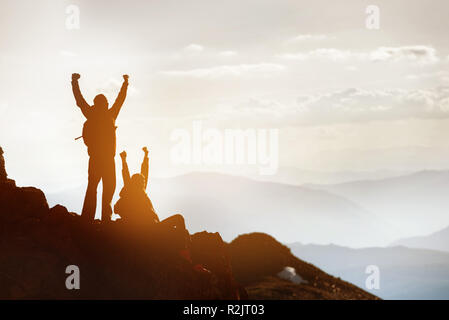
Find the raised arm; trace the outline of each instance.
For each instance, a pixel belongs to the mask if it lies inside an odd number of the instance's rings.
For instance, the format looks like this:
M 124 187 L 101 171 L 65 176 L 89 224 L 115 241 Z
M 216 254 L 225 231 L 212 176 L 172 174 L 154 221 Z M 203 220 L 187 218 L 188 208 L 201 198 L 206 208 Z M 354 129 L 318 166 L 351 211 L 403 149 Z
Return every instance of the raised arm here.
M 147 188 L 149 172 L 149 162 L 148 151 L 147 147 L 143 147 L 142 149 L 144 152 L 145 153 L 143 161 L 141 167 L 141 174 L 144 178 L 145 180 L 145 189 Z
M 84 116 L 87 118 L 89 113 L 90 107 L 82 95 L 80 90 L 78 80 L 80 78 L 80 74 L 75 73 L 73 74 L 72 75 L 72 83 L 71 81 L 72 87 L 72 91 L 76 101 L 77 106 L 80 108 Z
M 129 169 L 126 160 L 127 153 L 124 151 L 120 153 L 120 156 L 122 160 L 122 174 L 124 185 L 125 186 L 129 184 L 131 178 L 130 177 Z
M 125 100 L 127 92 L 128 84 L 128 80 L 129 76 L 127 75 L 123 75 L 123 79 L 124 79 L 122 86 L 118 95 L 113 105 L 110 110 L 110 111 L 115 120 L 116 119 Z

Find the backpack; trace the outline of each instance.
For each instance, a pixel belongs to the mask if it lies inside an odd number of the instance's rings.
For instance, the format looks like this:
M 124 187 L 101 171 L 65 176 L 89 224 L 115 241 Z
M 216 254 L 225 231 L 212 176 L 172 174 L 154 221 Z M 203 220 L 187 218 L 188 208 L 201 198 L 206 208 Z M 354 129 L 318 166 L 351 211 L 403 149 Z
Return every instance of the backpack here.
M 128 186 L 124 186 L 120 192 L 120 197 L 114 207 L 114 212 L 119 215 L 124 221 L 128 221 L 132 220 L 138 222 L 149 222 L 154 223 L 160 221 L 155 211 L 152 203 L 145 191 L 141 190 L 134 191 Z
M 86 146 L 89 147 L 90 144 L 91 146 L 92 137 L 91 139 L 92 135 L 90 128 L 90 124 L 89 120 L 86 120 L 83 125 L 82 134 L 83 141 Z
M 88 119 L 83 123 L 82 135 L 83 141 L 86 146 L 89 147 L 93 146 L 95 149 L 95 144 L 98 140 L 98 136 L 104 134 L 111 135 L 111 139 L 115 140 L 115 131 L 117 127 L 114 124 L 113 120 L 109 121 L 103 121 L 96 119 Z M 101 133 L 98 131 L 101 130 Z

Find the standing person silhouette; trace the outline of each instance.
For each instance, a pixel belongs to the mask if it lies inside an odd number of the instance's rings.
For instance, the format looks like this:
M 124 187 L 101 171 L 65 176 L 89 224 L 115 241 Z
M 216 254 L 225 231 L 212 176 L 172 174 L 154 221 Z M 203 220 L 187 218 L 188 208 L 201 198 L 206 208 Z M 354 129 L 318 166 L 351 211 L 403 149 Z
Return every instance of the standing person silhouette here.
M 82 137 L 87 147 L 89 156 L 88 175 L 88 184 L 85 196 L 81 217 L 87 221 L 93 221 L 95 216 L 97 197 L 97 188 L 101 179 L 103 187 L 102 200 L 102 220 L 106 222 L 111 220 L 112 212 L 111 202 L 115 191 L 116 185 L 115 157 L 116 151 L 116 131 L 115 121 L 125 100 L 128 86 L 128 75 L 123 75 L 124 82 L 116 99 L 112 107 L 108 110 L 108 102 L 105 96 L 102 94 L 97 95 L 94 99 L 92 107 L 86 102 L 81 93 L 78 82 L 80 75 L 75 72 L 72 76 L 72 89 L 77 105 L 87 120 L 84 124 Z

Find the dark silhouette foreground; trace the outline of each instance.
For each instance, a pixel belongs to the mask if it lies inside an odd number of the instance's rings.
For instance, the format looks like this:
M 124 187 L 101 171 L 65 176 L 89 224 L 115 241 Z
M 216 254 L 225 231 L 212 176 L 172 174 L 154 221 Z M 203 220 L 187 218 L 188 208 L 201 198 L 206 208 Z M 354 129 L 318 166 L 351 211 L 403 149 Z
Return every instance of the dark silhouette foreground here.
M 132 298 L 151 299 L 237 299 L 244 292 L 234 280 L 225 244 L 218 233 L 201 232 L 191 236 L 191 262 L 180 256 L 174 246 L 171 232 L 157 234 L 142 230 L 132 228 L 124 221 L 119 220 L 112 223 L 87 222 L 74 213 L 68 212 L 65 207 L 58 205 L 50 209 L 42 191 L 32 187 L 16 187 L 14 180 L 7 179 L 6 172 L 0 177 L 0 299 L 34 298 L 53 299 L 104 299 L 111 298 L 128 299 Z M 81 290 L 67 290 L 64 284 L 68 275 L 64 272 L 69 265 L 79 266 L 81 277 Z M 194 265 L 203 265 L 207 270 L 195 270 Z M 4 162 L 0 155 L 0 174 Z
M 251 234 L 240 236 L 230 244 L 224 243 L 218 233 L 201 232 L 191 235 L 191 257 L 194 264 L 201 264 L 211 272 L 199 272 L 192 268 L 192 264 L 169 249 L 170 245 L 161 238 L 157 241 L 150 232 L 138 233 L 121 220 L 111 224 L 87 223 L 60 205 L 50 208 L 42 191 L 32 187 L 16 187 L 14 180 L 7 178 L 6 171 L 2 171 L 3 158 L 0 156 L 0 182 L 0 299 L 138 299 L 233 299 L 246 298 L 248 289 L 250 299 L 376 299 L 376 297 L 357 287 L 327 274 L 317 268 L 294 257 L 289 249 L 266 234 Z M 67 290 L 64 284 L 68 275 L 65 271 L 68 265 L 78 265 L 81 276 L 81 290 Z M 275 276 L 287 265 L 295 268 L 297 272 L 307 283 L 295 284 Z M 244 288 L 234 281 L 234 277 L 243 284 Z
M 93 221 L 96 209 L 97 188 L 101 179 L 103 184 L 102 205 L 102 222 L 109 222 L 112 215 L 111 203 L 116 185 L 115 155 L 116 147 L 115 121 L 125 100 L 128 84 L 128 75 L 123 75 L 124 81 L 117 98 L 112 107 L 108 110 L 108 102 L 105 96 L 100 94 L 95 97 L 93 106 L 89 106 L 81 94 L 78 81 L 81 76 L 75 72 L 72 76 L 72 89 L 77 105 L 87 119 L 84 125 L 82 138 L 87 147 L 89 156 L 88 183 L 81 216 L 86 221 Z M 128 226 L 140 232 L 150 232 L 153 236 L 170 235 L 169 240 L 173 245 L 186 260 L 191 261 L 189 248 L 190 244 L 190 237 L 185 225 L 184 219 L 179 213 L 160 221 L 151 201 L 146 192 L 148 182 L 149 166 L 148 150 L 145 146 L 143 150 L 145 154 L 140 174 L 134 174 L 131 178 L 126 160 L 126 151 L 120 154 L 122 161 L 122 174 L 124 186 L 120 193 L 120 198 L 114 208 L 116 214 L 120 215 L 122 222 L 126 222 Z M 206 270 L 198 265 L 197 270 Z
M 87 147 L 89 157 L 88 176 L 88 183 L 81 216 L 86 220 L 93 221 L 96 209 L 97 189 L 99 182 L 102 181 L 103 188 L 102 199 L 102 221 L 110 221 L 112 214 L 111 202 L 116 188 L 116 177 L 115 162 L 114 158 L 116 153 L 116 130 L 115 121 L 125 100 L 128 86 L 128 75 L 123 75 L 124 81 L 117 97 L 112 107 L 108 110 L 108 102 L 105 96 L 101 93 L 94 98 L 94 103 L 91 107 L 85 100 L 81 93 L 78 81 L 81 76 L 75 72 L 72 76 L 72 89 L 77 105 L 87 120 L 84 125 L 82 138 Z
M 186 228 L 184 219 L 182 215 L 178 214 L 173 215 L 161 221 L 160 220 L 146 191 L 149 173 L 149 164 L 148 149 L 144 146 L 144 158 L 142 163 L 140 172 L 130 176 L 128 165 L 126 159 L 127 154 L 124 150 L 120 155 L 122 160 L 122 174 L 124 186 L 120 193 L 120 198 L 114 206 L 114 212 L 120 216 L 122 221 L 127 224 L 133 229 L 151 233 L 157 236 L 165 236 L 170 237 L 170 241 L 183 257 L 190 261 L 190 238 L 189 233 Z
M 102 206 L 102 223 L 111 221 L 112 211 L 111 203 L 116 185 L 115 157 L 116 149 L 115 121 L 125 100 L 128 84 L 128 75 L 123 75 L 124 81 L 117 98 L 112 107 L 108 110 L 108 102 L 104 95 L 100 94 L 95 97 L 93 106 L 89 106 L 81 94 L 78 82 L 80 75 L 75 73 L 72 76 L 72 88 L 76 103 L 87 120 L 84 125 L 82 138 L 87 147 L 89 156 L 88 183 L 81 216 L 84 221 L 93 221 L 95 213 L 98 182 L 102 181 L 103 185 Z M 191 242 L 190 236 L 185 226 L 184 218 L 179 213 L 164 220 L 160 221 L 146 192 L 146 188 L 148 183 L 149 165 L 148 151 L 146 147 L 142 149 L 145 153 L 140 174 L 134 174 L 131 178 L 126 160 L 126 152 L 121 152 L 122 164 L 122 173 L 124 186 L 120 193 L 120 198 L 115 206 L 115 212 L 121 216 L 120 222 L 124 223 L 135 235 L 150 234 L 154 242 L 159 244 L 162 239 L 168 245 L 169 251 L 176 251 L 186 260 L 192 264 L 190 248 Z M 193 268 L 199 272 L 210 272 L 198 263 Z

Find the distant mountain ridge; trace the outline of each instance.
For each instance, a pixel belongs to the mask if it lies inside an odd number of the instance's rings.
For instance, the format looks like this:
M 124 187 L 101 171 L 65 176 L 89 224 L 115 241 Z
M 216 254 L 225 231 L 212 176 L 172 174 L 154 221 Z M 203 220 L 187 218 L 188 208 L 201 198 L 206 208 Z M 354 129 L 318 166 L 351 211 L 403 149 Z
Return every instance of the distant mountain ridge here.
M 333 245 L 305 245 L 298 243 L 292 243 L 287 245 L 294 255 L 320 268 L 326 272 L 350 282 L 364 289 L 365 283 L 368 276 L 365 272 L 367 266 L 374 265 L 379 268 L 380 282 L 380 290 L 372 289 L 368 291 L 384 299 L 449 299 L 449 253 L 439 251 L 420 249 L 415 249 L 398 246 L 382 248 L 376 247 L 371 248 L 355 249 Z
M 418 248 L 436 250 L 444 251 L 449 252 L 449 227 L 446 228 L 426 236 L 413 237 L 400 239 L 393 242 L 390 246 L 403 246 L 413 248 Z
M 315 184 L 339 184 L 357 181 L 378 180 L 406 175 L 411 173 L 411 171 L 394 170 L 396 171 L 388 170 L 364 171 L 349 171 L 349 170 L 330 172 L 332 171 L 322 171 L 304 170 L 293 167 L 280 167 L 275 175 L 265 176 L 254 174 L 248 176 L 258 181 L 269 181 L 284 184 L 296 185 Z
M 309 188 L 326 191 L 346 198 L 375 214 L 383 221 L 394 226 L 397 232 L 396 239 L 434 232 L 449 224 L 449 216 L 446 211 L 449 206 L 449 171 L 425 170 L 408 175 L 372 181 L 360 181 L 331 185 L 304 185 Z

